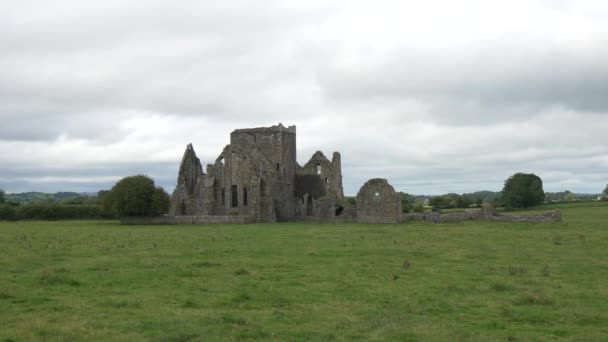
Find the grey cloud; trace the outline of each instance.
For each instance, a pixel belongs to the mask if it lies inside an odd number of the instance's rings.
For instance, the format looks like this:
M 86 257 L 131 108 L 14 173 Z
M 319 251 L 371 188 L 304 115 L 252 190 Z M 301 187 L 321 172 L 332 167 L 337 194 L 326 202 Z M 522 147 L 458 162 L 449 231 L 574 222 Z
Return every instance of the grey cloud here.
M 23 152 L 0 155 L 0 187 L 12 191 L 101 189 L 112 185 L 108 178 L 146 172 L 169 190 L 174 186 L 176 171 L 185 144 L 192 141 L 204 164 L 214 159 L 228 141 L 230 129 L 281 123 L 298 125 L 298 161 L 304 162 L 317 150 L 342 152 L 345 191 L 353 195 L 369 177 L 386 177 L 400 190 L 416 193 L 435 193 L 500 189 L 505 178 L 517 171 L 530 171 L 546 177 L 546 189 L 582 191 L 592 192 L 608 166 L 605 133 L 608 128 L 608 58 L 608 40 L 597 33 L 584 44 L 564 44 L 542 36 L 503 35 L 491 41 L 472 41 L 443 50 L 443 41 L 430 41 L 423 47 L 401 41 L 389 32 L 375 31 L 377 40 L 366 41 L 355 34 L 344 36 L 331 31 L 333 26 L 350 23 L 333 20 L 350 9 L 347 1 L 307 5 L 293 1 L 187 1 L 177 4 L 161 1 L 52 2 L 47 1 L 0 2 L 0 149 L 7 151 L 17 140 Z M 580 4 L 566 1 L 554 8 L 555 2 L 542 2 L 544 6 L 567 14 Z M 377 45 L 391 47 L 374 54 L 348 52 L 348 44 L 374 50 Z M 591 11 L 599 32 L 606 31 L 605 11 Z M 390 7 L 390 3 L 361 3 L 357 5 Z M 107 148 L 113 155 L 91 156 L 92 151 L 102 152 Z M 379 22 L 372 29 L 397 29 Z M 423 31 L 402 33 L 424 37 Z M 153 140 L 158 152 L 148 148 Z M 77 141 L 79 146 L 61 149 Z M 53 155 L 43 161 L 36 157 Z
M 53 192 L 62 190 L 80 192 L 94 192 L 112 187 L 117 180 L 127 175 L 146 174 L 153 178 L 157 184 L 171 190 L 175 185 L 175 178 L 179 165 L 179 161 L 158 163 L 119 163 L 98 165 L 92 164 L 84 167 L 72 168 L 61 168 L 39 167 L 19 165 L 5 166 L 0 175 L 0 189 L 5 189 L 9 192 L 48 191 Z M 46 182 L 45 179 L 52 179 Z
M 346 101 L 367 101 L 374 98 L 404 99 L 413 98 L 429 103 L 430 113 L 450 123 L 493 122 L 525 118 L 548 107 L 562 107 L 578 111 L 604 114 L 608 112 L 608 98 L 605 94 L 608 87 L 608 38 L 592 48 L 570 49 L 535 41 L 514 42 L 510 41 L 496 41 L 477 50 L 456 50 L 451 52 L 410 48 L 405 47 L 389 60 L 352 68 L 330 67 L 321 73 L 320 80 L 328 98 Z

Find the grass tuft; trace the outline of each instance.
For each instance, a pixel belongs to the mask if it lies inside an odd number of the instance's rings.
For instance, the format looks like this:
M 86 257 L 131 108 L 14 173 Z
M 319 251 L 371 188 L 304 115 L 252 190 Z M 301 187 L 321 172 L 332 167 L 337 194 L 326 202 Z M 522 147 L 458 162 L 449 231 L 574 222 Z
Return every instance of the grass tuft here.
M 527 273 L 528 271 L 526 267 L 520 266 L 509 266 L 508 269 L 508 273 L 513 276 L 522 275 Z
M 513 287 L 510 285 L 503 283 L 499 283 L 498 282 L 491 284 L 490 287 L 493 290 L 497 292 L 502 292 L 509 291 L 513 290 Z
M 554 304 L 553 300 L 547 296 L 542 294 L 524 294 L 516 297 L 512 302 L 515 305 L 521 306 L 532 305 L 550 306 Z
M 199 308 L 199 305 L 194 301 L 190 299 L 187 300 L 183 302 L 185 303 L 182 304 L 182 308 L 187 308 L 194 309 Z
M 68 271 L 63 268 L 59 268 L 61 269 L 56 269 L 48 271 L 44 271 L 39 278 L 39 283 L 43 285 L 53 286 L 56 285 L 79 286 L 82 284 L 78 281 L 64 274 Z
M 238 325 L 241 326 L 246 325 L 246 323 L 247 323 L 245 319 L 237 316 L 235 316 L 229 313 L 222 315 L 221 321 L 226 324 Z
M 249 294 L 245 293 L 240 293 L 232 298 L 232 302 L 235 303 L 242 303 L 251 300 L 251 298 Z
M 236 271 L 233 273 L 237 276 L 243 276 L 251 274 L 249 272 L 249 271 L 243 268 L 241 268 Z
M 208 267 L 217 267 L 222 265 L 220 263 L 216 263 L 205 261 L 203 262 L 197 262 L 192 264 L 192 266 L 197 267 L 203 268 Z

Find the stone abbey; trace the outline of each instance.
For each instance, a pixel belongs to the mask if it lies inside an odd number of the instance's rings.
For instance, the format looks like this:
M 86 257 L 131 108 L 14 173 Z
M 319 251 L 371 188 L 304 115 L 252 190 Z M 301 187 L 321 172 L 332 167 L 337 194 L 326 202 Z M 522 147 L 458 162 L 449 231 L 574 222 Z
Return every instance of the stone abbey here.
M 230 144 L 225 147 L 213 164 L 207 164 L 205 171 L 191 144 L 187 146 L 180 167 L 176 187 L 172 195 L 170 217 L 202 217 L 197 221 L 205 221 L 230 222 L 267 222 L 300 220 L 321 221 L 357 221 L 357 208 L 345 202 L 342 184 L 341 157 L 339 152 L 333 152 L 331 160 L 318 150 L 303 167 L 297 163 L 296 126 L 277 126 L 234 130 L 230 136 Z M 374 221 L 374 213 L 379 214 L 378 220 L 396 224 L 400 209 L 399 195 L 384 181 L 375 186 L 370 202 L 378 206 L 377 210 L 367 208 L 364 216 L 366 221 Z
M 191 144 L 188 145 L 182 159 L 175 189 L 172 195 L 169 215 L 149 218 L 123 218 L 122 222 L 128 224 L 191 224 L 214 223 L 244 223 L 290 221 L 398 223 L 415 220 L 436 223 L 469 220 L 481 220 L 511 222 L 552 222 L 561 221 L 561 213 L 557 211 L 536 215 L 523 216 L 499 215 L 489 204 L 480 209 L 467 209 L 463 212 L 441 215 L 437 212 L 423 213 L 403 213 L 401 209 L 401 196 L 385 179 L 377 178 L 371 179 L 364 184 L 357 194 L 355 204 L 345 201 L 342 183 L 341 156 L 339 152 L 333 152 L 331 160 L 318 150 L 303 167 L 297 163 L 296 126 L 277 126 L 234 130 L 230 136 L 230 144 L 223 149 L 213 164 L 206 165 L 205 171 Z

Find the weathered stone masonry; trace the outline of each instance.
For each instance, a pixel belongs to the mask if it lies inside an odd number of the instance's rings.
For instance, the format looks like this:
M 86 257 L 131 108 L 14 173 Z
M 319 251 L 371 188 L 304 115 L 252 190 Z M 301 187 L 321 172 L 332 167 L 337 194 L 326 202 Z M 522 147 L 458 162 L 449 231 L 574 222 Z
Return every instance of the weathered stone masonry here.
M 357 195 L 356 207 L 344 202 L 340 154 L 334 151 L 331 162 L 321 151 L 316 151 L 303 167 L 296 162 L 296 126 L 278 126 L 234 130 L 230 136 L 230 144 L 226 145 L 214 162 L 207 165 L 204 171 L 191 143 L 187 145 L 180 166 L 176 186 L 171 198 L 169 216 L 150 218 L 126 218 L 121 221 L 127 224 L 189 224 L 212 223 L 243 223 L 289 221 L 362 222 L 371 223 L 399 223 L 411 220 L 418 220 L 436 223 L 479 219 L 508 222 L 541 222 L 561 220 L 560 212 L 526 217 L 499 215 L 487 208 L 442 216 L 438 213 L 416 214 L 401 214 L 401 195 L 384 179 L 371 179 L 362 186 Z
M 296 126 L 285 127 L 280 124 L 276 126 L 234 130 L 230 136 L 230 144 L 224 148 L 213 164 L 208 164 L 204 172 L 191 144 L 188 145 L 182 159 L 175 189 L 172 195 L 169 217 L 196 216 L 204 217 L 221 216 L 238 216 L 249 217 L 251 222 L 267 222 L 297 220 L 298 218 L 332 220 L 353 220 L 352 211 L 344 210 L 340 153 L 334 152 L 330 162 L 321 151 L 316 152 L 304 167 L 299 166 L 296 159 Z

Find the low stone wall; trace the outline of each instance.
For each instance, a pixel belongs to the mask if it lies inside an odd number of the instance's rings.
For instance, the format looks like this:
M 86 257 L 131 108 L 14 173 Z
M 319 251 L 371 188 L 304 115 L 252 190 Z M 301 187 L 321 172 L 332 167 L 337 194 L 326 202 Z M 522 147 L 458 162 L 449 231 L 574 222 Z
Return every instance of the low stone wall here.
M 225 215 L 208 215 L 204 216 L 173 216 L 151 217 L 127 217 L 120 220 L 121 224 L 132 225 L 161 225 L 184 224 L 238 224 L 255 223 L 255 218 L 251 216 Z
M 440 223 L 441 221 L 441 217 L 439 213 L 437 212 L 433 212 L 435 213 L 402 213 L 399 219 L 399 223 L 411 221 L 422 221 L 432 223 Z
M 341 214 L 337 216 L 333 215 L 334 216 L 325 216 L 321 217 L 317 216 L 295 216 L 288 221 L 301 222 L 316 222 L 320 223 L 325 222 L 347 223 L 348 222 L 357 222 L 356 209 L 352 208 L 345 208 Z
M 560 209 L 535 215 L 508 215 L 498 214 L 491 205 L 487 204 L 480 209 L 467 209 L 463 212 L 449 213 L 441 215 L 438 213 L 412 213 L 402 214 L 399 222 L 418 221 L 422 221 L 432 223 L 449 223 L 462 222 L 468 220 L 473 220 L 499 222 L 528 223 L 561 222 L 562 220 Z
M 498 215 L 487 218 L 488 221 L 499 222 L 525 223 L 539 223 L 558 222 L 562 221 L 561 210 L 555 210 L 543 213 L 535 215 Z
M 493 207 L 487 205 L 480 209 L 468 209 L 463 212 L 453 213 L 441 215 L 437 212 L 427 213 L 405 213 L 400 215 L 398 223 L 413 221 L 421 221 L 431 223 L 449 223 L 462 222 L 468 220 L 473 220 L 497 222 L 530 223 L 562 222 L 561 210 L 556 210 L 534 215 L 507 215 L 497 214 Z M 132 225 L 160 225 L 183 224 L 239 224 L 256 223 L 255 217 L 242 215 L 207 215 L 205 216 L 173 216 L 151 217 L 129 217 L 121 219 L 121 224 Z M 355 208 L 345 208 L 342 214 L 338 216 L 328 216 L 324 217 L 310 216 L 296 216 L 288 221 L 315 222 L 358 222 Z
M 530 223 L 559 222 L 562 222 L 561 212 L 560 210 L 556 210 L 534 215 L 508 215 L 498 214 L 493 207 L 489 205 L 485 205 L 482 209 L 468 209 L 461 213 L 450 213 L 441 216 L 441 222 L 444 223 L 460 222 L 466 220 L 475 220 L 497 222 Z

